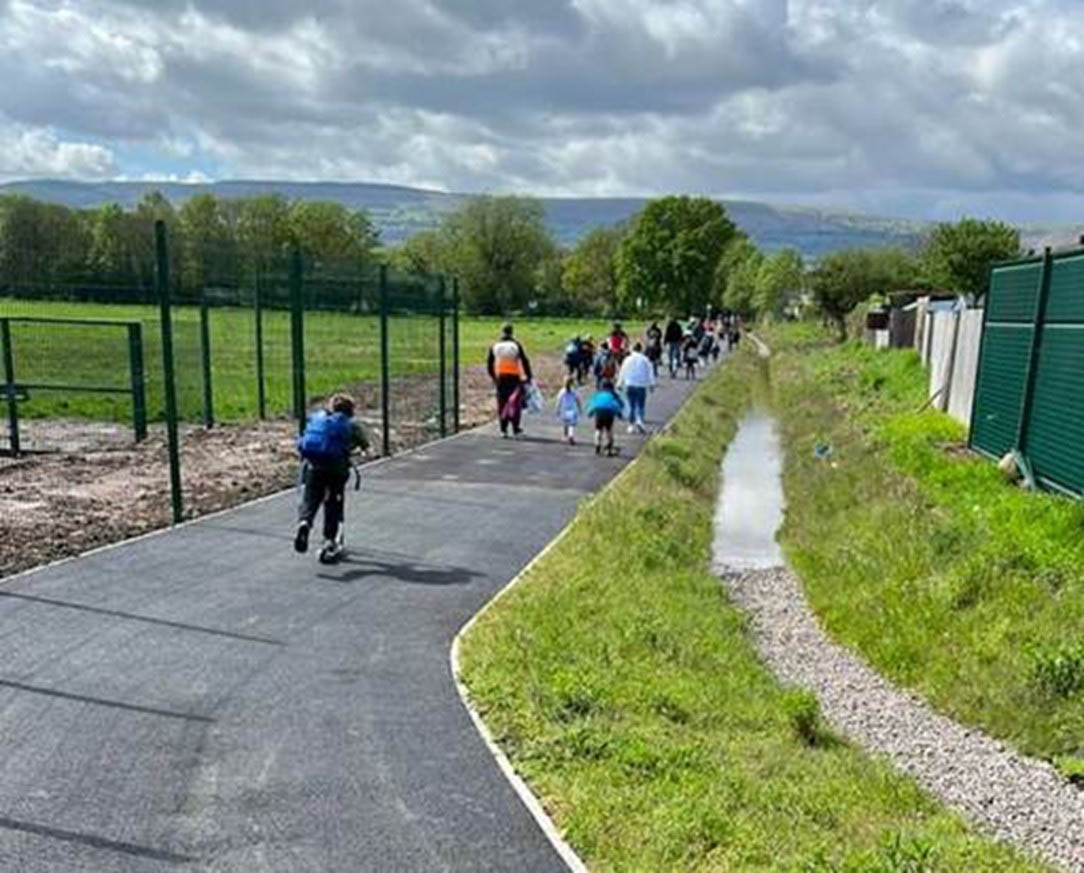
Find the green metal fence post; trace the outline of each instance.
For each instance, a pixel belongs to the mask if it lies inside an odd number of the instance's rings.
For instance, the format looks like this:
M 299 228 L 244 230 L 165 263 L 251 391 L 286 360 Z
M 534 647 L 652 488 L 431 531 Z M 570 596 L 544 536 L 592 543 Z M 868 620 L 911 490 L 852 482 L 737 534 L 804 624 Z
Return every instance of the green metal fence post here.
M 133 423 L 136 442 L 142 442 L 147 436 L 147 419 L 143 354 L 142 333 L 142 326 L 138 323 L 132 323 L 128 327 L 129 358 L 133 405 Z
M 1027 441 L 1035 390 L 1039 356 L 1053 269 L 1053 257 L 1051 248 L 1046 246 L 1043 257 L 1040 284 L 1033 320 L 1033 333 L 1030 354 L 1026 374 L 1025 385 L 1017 431 L 1016 449 L 1027 459 Z
M 382 426 L 382 453 L 385 457 L 390 455 L 390 384 L 389 361 L 389 333 L 388 312 L 389 308 L 388 289 L 388 269 L 386 264 L 381 264 L 380 269 L 380 337 L 381 359 L 381 404 Z
M 307 401 L 306 392 L 304 338 L 303 273 L 302 255 L 299 248 L 295 246 L 291 255 L 289 281 L 290 286 L 293 387 L 294 413 L 298 423 L 299 432 L 303 432 L 305 426 Z
M 212 376 L 209 313 L 205 288 L 201 288 L 200 297 L 200 331 L 201 359 L 203 390 L 203 409 L 204 427 L 211 428 L 214 424 Z
M 460 429 L 460 328 L 459 322 L 460 310 L 459 282 L 457 277 L 453 277 L 453 362 L 453 421 L 454 433 L 458 433 Z
M 254 297 L 256 360 L 258 399 L 258 411 L 260 420 L 267 419 L 263 331 L 262 304 L 262 267 L 257 267 L 255 293 Z
M 439 407 L 440 411 L 439 430 L 441 438 L 447 437 L 447 383 L 446 346 L 446 281 L 444 276 L 439 276 L 439 298 L 438 302 L 439 314 Z
M 3 317 L 0 321 L 0 341 L 3 347 L 3 360 L 5 387 L 5 394 L 7 402 L 9 426 L 9 442 L 12 455 L 18 457 L 21 451 L 14 369 L 14 358 L 9 319 Z
M 183 504 L 180 467 L 179 446 L 171 310 L 171 296 L 168 247 L 165 222 L 159 219 L 155 224 L 157 278 L 157 287 L 160 309 L 165 409 L 168 444 L 172 510 L 173 523 L 180 523 L 183 519 Z

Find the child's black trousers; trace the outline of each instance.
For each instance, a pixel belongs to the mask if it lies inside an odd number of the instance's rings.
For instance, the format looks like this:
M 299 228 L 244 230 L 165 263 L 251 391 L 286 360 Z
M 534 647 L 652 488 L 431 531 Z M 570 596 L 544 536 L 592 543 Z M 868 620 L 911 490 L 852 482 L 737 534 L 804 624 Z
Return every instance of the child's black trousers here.
M 349 470 L 343 471 L 337 468 L 327 468 L 307 462 L 302 467 L 303 487 L 301 503 L 299 509 L 299 521 L 307 522 L 311 529 L 320 505 L 324 504 L 323 531 L 324 539 L 335 540 L 343 517 L 344 493 L 349 477 Z

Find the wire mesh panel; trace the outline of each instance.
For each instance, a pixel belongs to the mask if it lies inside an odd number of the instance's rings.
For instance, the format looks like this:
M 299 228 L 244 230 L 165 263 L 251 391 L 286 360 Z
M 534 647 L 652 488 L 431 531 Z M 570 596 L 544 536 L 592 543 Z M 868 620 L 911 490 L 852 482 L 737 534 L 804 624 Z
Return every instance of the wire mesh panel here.
M 373 440 L 377 440 L 382 424 L 380 316 L 380 276 L 378 265 L 345 261 L 309 263 L 304 265 L 304 334 L 306 401 L 309 408 L 322 403 L 333 394 L 343 392 L 354 398 L 358 416 Z
M 440 281 L 435 277 L 388 274 L 389 396 L 389 426 L 393 451 L 441 437 L 440 346 Z

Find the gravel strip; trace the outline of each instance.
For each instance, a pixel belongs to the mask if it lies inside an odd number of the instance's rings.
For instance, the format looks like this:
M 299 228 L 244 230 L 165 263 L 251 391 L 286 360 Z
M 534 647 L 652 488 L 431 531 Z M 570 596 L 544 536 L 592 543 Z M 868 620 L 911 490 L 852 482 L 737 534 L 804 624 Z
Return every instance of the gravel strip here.
M 753 641 L 768 665 L 782 680 L 812 690 L 820 700 L 825 719 L 832 727 L 873 753 L 883 755 L 936 796 L 995 837 L 1010 842 L 1060 868 L 1084 872 L 1084 795 L 1065 782 L 1049 764 L 1017 754 L 1004 744 L 938 714 L 917 697 L 897 689 L 850 652 L 827 637 L 807 603 L 800 581 L 786 568 L 731 573 L 717 555 L 717 568 L 735 603 L 749 615 Z

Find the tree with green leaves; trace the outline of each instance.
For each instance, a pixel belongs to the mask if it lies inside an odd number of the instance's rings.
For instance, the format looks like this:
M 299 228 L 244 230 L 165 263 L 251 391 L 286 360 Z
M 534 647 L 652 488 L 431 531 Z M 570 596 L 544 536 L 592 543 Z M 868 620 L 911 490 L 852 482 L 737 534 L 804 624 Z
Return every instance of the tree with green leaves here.
M 634 220 L 628 234 L 622 239 L 617 256 L 617 275 L 620 299 L 625 307 L 659 309 L 677 307 L 687 313 L 702 310 L 710 301 L 716 267 L 725 248 L 739 231 L 720 204 L 707 197 L 669 196 L 649 202 Z
M 391 250 L 389 258 L 391 266 L 404 272 L 418 274 L 434 274 L 450 268 L 451 257 L 445 249 L 445 239 L 439 230 L 425 230 L 412 235 L 400 245 Z
M 292 238 L 310 262 L 325 261 L 362 263 L 370 260 L 379 235 L 365 212 L 351 211 L 339 203 L 328 201 L 299 201 L 290 204 L 288 220 Z
M 563 284 L 567 297 L 576 303 L 579 311 L 602 313 L 612 316 L 617 314 L 619 309 L 618 282 L 616 262 L 617 253 L 626 228 L 620 226 L 595 228 L 580 240 L 564 260 Z
M 936 287 L 962 294 L 980 296 L 988 290 L 989 270 L 993 263 L 1018 257 L 1020 253 L 1020 235 L 1017 229 L 1000 221 L 965 218 L 958 222 L 939 224 L 932 232 L 922 252 L 923 267 L 927 280 Z
M 504 313 L 523 309 L 535 298 L 539 267 L 556 252 L 556 246 L 545 224 L 544 210 L 540 200 L 511 196 L 482 196 L 473 198 L 457 211 L 447 215 L 441 227 L 443 261 L 440 271 L 455 274 L 460 278 L 463 300 L 470 310 L 482 313 Z
M 810 276 L 810 285 L 817 305 L 821 312 L 836 325 L 841 343 L 847 339 L 847 316 L 861 303 L 876 295 L 914 287 L 919 267 L 910 253 L 897 249 L 851 249 L 831 253 L 822 258 Z
M 755 246 L 750 249 L 741 248 L 745 255 L 744 259 L 732 263 L 726 278 L 726 289 L 723 295 L 722 302 L 725 309 L 739 314 L 746 318 L 753 318 L 757 313 L 757 283 L 765 257 Z
M 756 311 L 763 316 L 780 317 L 789 305 L 800 298 L 804 287 L 805 277 L 804 264 L 800 253 L 796 249 L 785 248 L 764 259 L 760 266 L 755 281 L 753 300 Z

